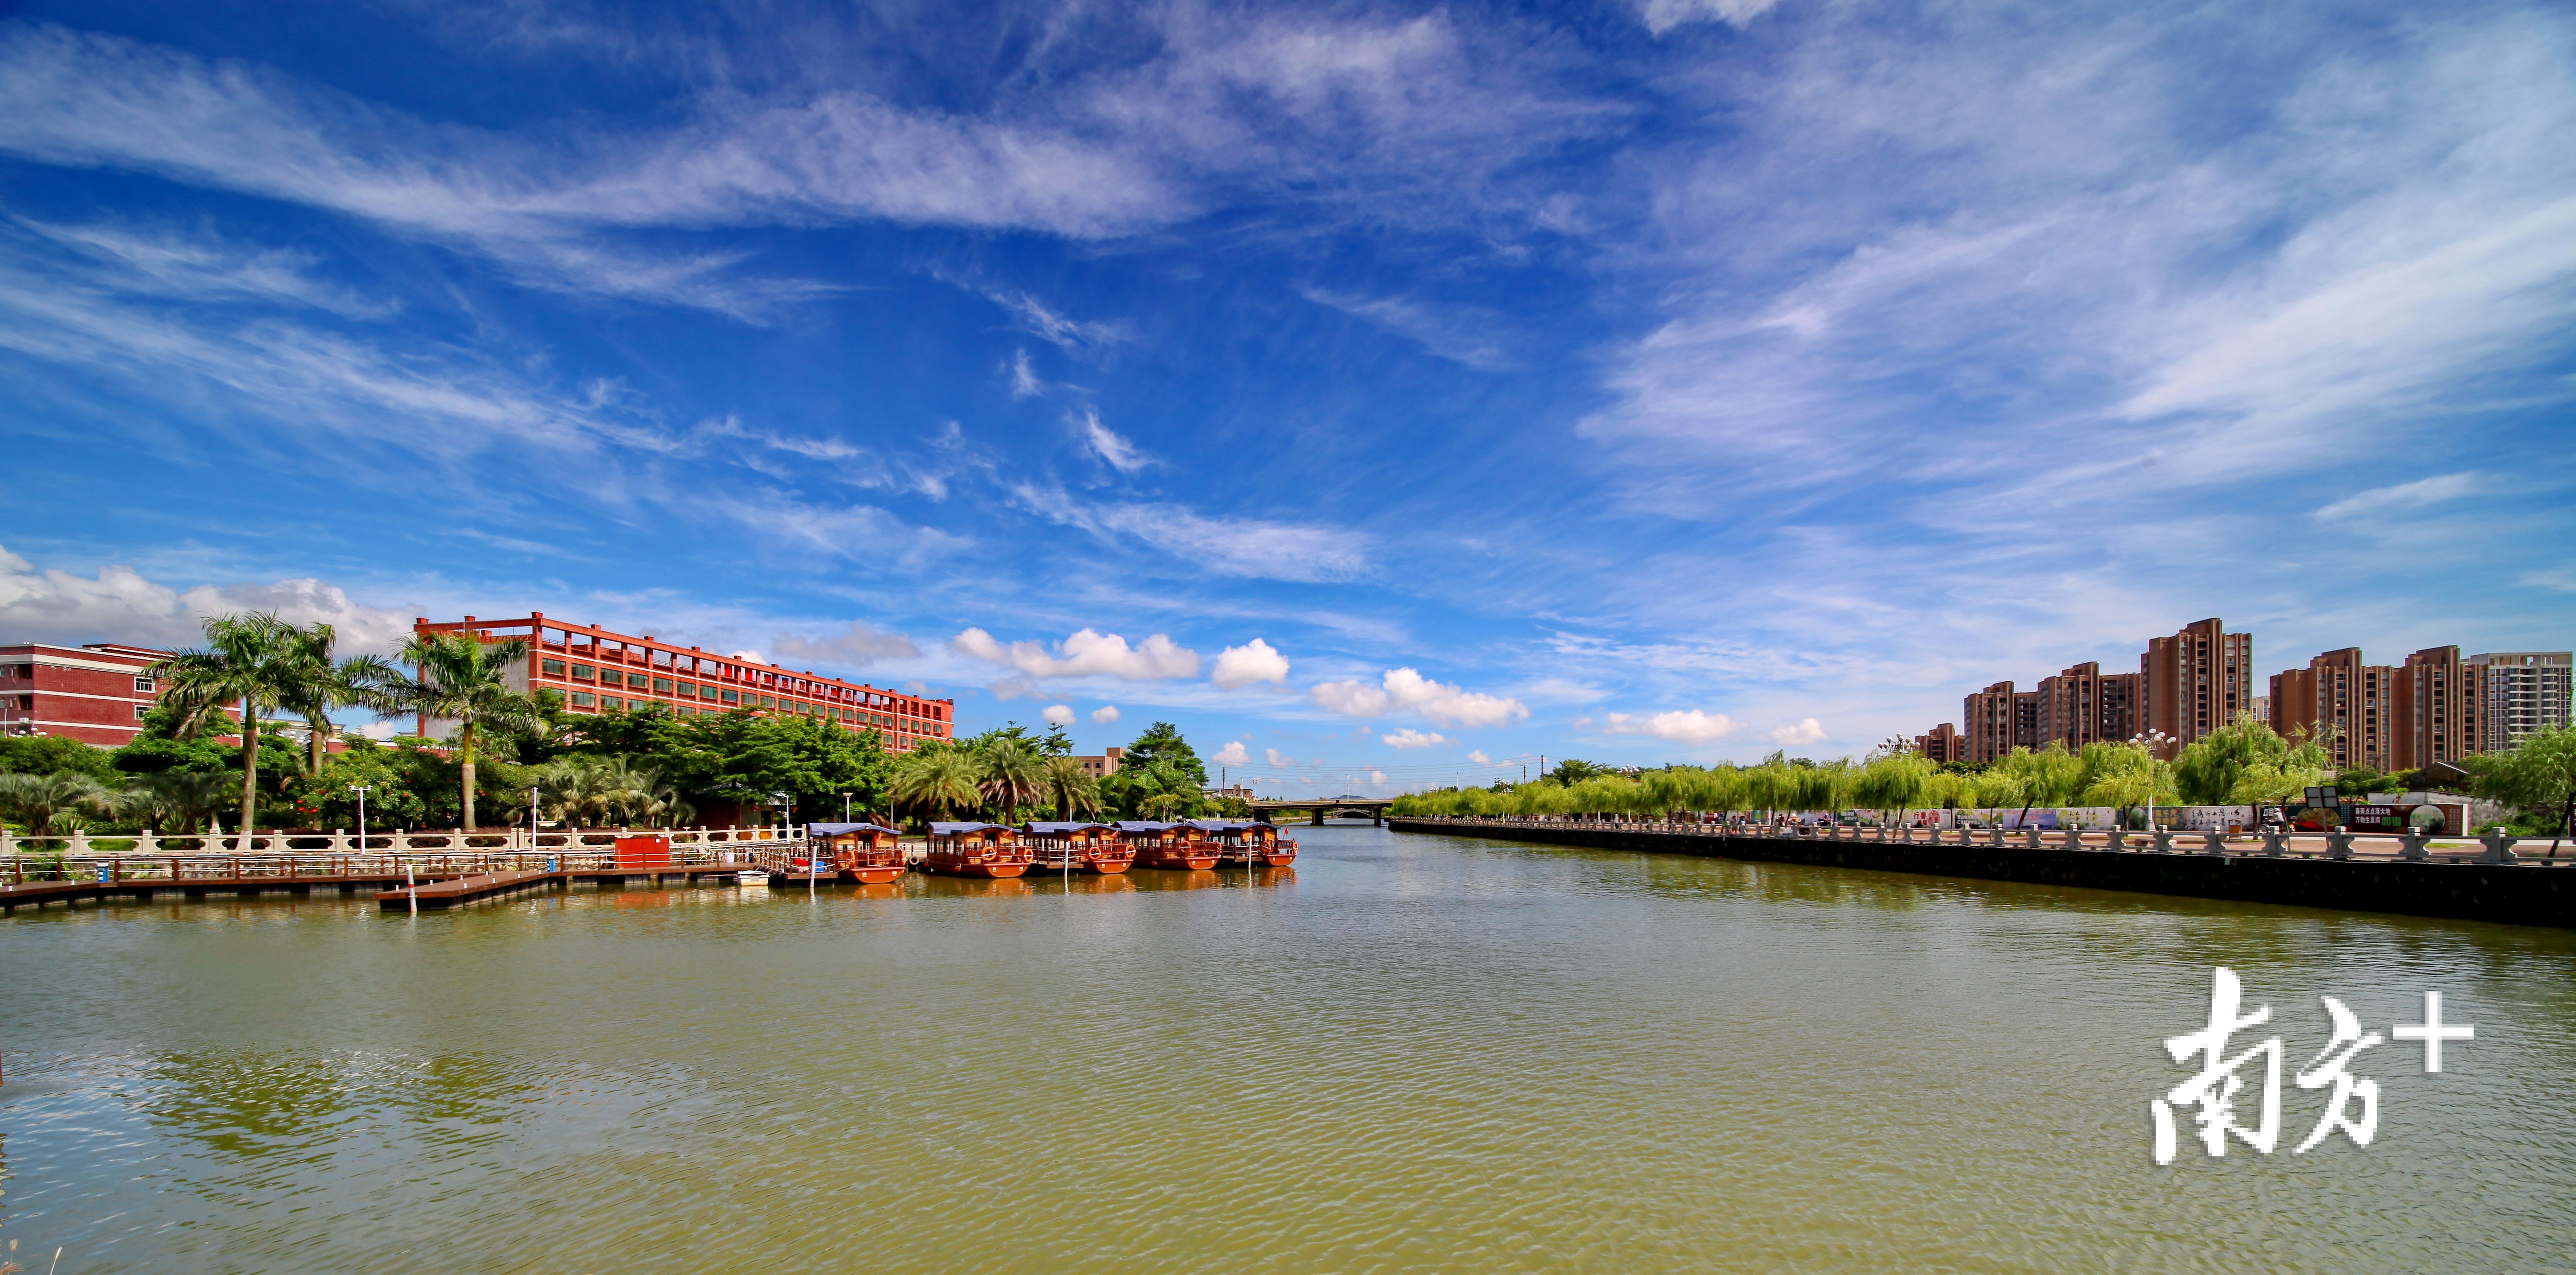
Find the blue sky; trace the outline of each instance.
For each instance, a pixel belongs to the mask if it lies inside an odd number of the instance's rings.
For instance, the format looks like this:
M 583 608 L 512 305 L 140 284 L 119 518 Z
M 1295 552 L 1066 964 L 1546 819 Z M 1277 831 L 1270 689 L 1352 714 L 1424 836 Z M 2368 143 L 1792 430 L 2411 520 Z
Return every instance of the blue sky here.
M 2565 649 L 2575 642 L 2576 12 L 2549 5 L 2007 5 L 1668 0 L 1588 5 L 674 5 L 527 1 L 18 4 L 0 25 L 0 374 L 8 387 L 0 638 L 183 642 L 208 610 L 272 606 L 384 647 L 417 615 L 549 613 L 957 697 L 964 727 L 1065 716 L 1086 749 L 1166 717 L 1270 790 L 1512 774 L 1537 754 L 1635 762 L 1850 753 L 1953 717 L 1964 691 L 2090 659 L 2131 668 L 2145 638 L 2211 614 L 2252 632 L 2265 673 L 2327 648 Z

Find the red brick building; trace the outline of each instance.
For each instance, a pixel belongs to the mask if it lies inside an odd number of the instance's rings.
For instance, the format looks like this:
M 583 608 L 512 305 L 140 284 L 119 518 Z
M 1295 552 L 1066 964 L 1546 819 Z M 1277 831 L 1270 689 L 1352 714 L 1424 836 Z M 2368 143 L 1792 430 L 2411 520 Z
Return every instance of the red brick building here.
M 2136 712 L 2139 675 L 2125 673 L 2103 674 L 2097 662 L 2084 662 L 2040 681 L 2037 691 L 2038 748 L 2056 740 L 2073 752 L 2095 742 L 2124 742 L 2139 734 Z
M 2209 618 L 2185 626 L 2173 637 L 2151 639 L 2141 659 L 2137 692 L 2144 726 L 2172 739 L 2168 755 L 2230 723 L 2240 713 L 2251 713 L 2254 702 L 2251 634 L 2227 632 L 2219 618 Z
M 889 751 L 906 752 L 925 740 L 954 738 L 954 703 L 801 671 L 790 670 L 689 647 L 546 618 L 541 611 L 522 618 L 438 623 L 417 617 L 414 630 L 422 635 L 470 630 L 486 640 L 527 639 L 535 646 L 524 669 L 513 676 L 515 689 L 547 689 L 563 694 L 568 709 L 577 714 L 658 704 L 681 716 L 739 710 L 818 717 L 854 731 L 879 731 Z M 427 736 L 430 724 L 422 721 L 416 729 Z
M 156 701 L 162 687 L 146 670 L 169 653 L 157 649 L 102 642 L 74 647 L 27 643 L 0 647 L 0 733 L 15 735 L 44 734 L 112 748 L 129 743 L 140 733 L 142 717 Z
M 1913 742 L 1916 753 L 1937 764 L 1968 761 L 1968 738 L 1958 733 L 1953 723 L 1943 722 L 1925 734 L 1914 737 Z

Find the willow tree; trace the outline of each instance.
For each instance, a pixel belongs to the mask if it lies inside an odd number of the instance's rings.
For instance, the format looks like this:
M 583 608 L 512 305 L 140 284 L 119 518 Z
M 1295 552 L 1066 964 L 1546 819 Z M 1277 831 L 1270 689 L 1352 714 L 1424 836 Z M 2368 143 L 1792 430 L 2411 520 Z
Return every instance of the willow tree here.
M 488 735 L 534 733 L 545 728 L 545 716 L 534 699 L 510 685 L 512 672 L 524 668 L 534 648 L 525 637 L 488 642 L 469 630 L 435 634 L 415 634 L 396 657 L 415 669 L 409 678 L 388 664 L 371 672 L 355 690 L 358 700 L 385 716 L 418 714 L 425 734 L 432 719 L 455 723 L 449 738 L 461 762 L 462 830 L 476 828 L 477 747 Z
M 2576 816 L 2576 726 L 2547 727 L 2529 734 L 2510 752 L 2472 758 L 2473 788 L 2477 795 L 2508 803 L 2526 812 L 2549 816 L 2552 826 L 2552 843 L 2547 856 L 2554 859 Z
M 316 672 L 306 634 L 269 612 L 213 616 L 203 621 L 206 645 L 177 651 L 150 666 L 148 673 L 169 683 L 162 699 L 175 713 L 181 738 L 193 738 L 208 725 L 227 725 L 227 712 L 238 712 L 243 764 L 240 793 L 240 831 L 246 835 L 255 829 L 260 721 L 263 715 L 309 699 Z

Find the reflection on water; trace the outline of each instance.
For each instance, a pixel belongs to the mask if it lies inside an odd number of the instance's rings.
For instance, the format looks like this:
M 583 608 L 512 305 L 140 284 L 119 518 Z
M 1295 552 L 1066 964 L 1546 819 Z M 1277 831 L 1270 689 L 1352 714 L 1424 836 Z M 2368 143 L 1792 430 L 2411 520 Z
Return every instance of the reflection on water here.
M 2576 1049 L 2576 936 L 2551 931 L 1775 865 L 1514 846 L 1341 827 L 1305 830 L 1298 868 L 904 881 L 813 890 L 584 889 L 411 918 L 353 899 L 134 903 L 0 920 L 2 1236 L 66 1250 L 64 1271 L 1141 1270 L 1887 1270 L 2542 1270 L 2576 1251 L 2576 1120 L 2560 1095 Z M 2289 1156 L 2320 1096 L 2289 1090 L 2282 1153 L 2149 1164 L 2145 1100 L 2181 1079 L 2156 1042 L 2199 1025 L 2213 963 L 2238 968 L 2297 1067 L 2326 1037 L 2319 993 L 2342 997 L 2376 1030 L 2416 1018 L 2425 989 L 2479 1033 L 2428 1077 L 2410 1046 L 2365 1051 L 2354 1068 L 2383 1085 L 2379 1140 Z

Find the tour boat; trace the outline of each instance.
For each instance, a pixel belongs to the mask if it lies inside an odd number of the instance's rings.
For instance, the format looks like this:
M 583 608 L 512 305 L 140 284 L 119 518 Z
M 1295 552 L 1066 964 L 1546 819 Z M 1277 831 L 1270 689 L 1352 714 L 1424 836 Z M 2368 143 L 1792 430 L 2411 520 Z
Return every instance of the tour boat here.
M 922 870 L 936 874 L 994 879 L 1017 878 L 1029 869 L 1032 857 L 1029 847 L 1021 843 L 1015 830 L 1003 824 L 957 822 L 930 824 L 929 851 L 920 863 Z
M 1073 870 L 1109 875 L 1127 872 L 1134 859 L 1134 851 L 1120 838 L 1114 825 L 1084 822 L 1032 822 L 1022 829 L 1032 853 L 1032 874 L 1061 873 Z
M 908 864 L 898 830 L 871 823 L 817 823 L 808 826 L 807 848 L 819 871 L 831 870 L 837 879 L 862 884 L 879 884 L 894 881 L 907 870 Z
M 1293 863 L 1298 854 L 1297 842 L 1280 838 L 1275 825 L 1254 821 L 1203 819 L 1186 822 L 1213 842 L 1218 850 L 1219 866 L 1281 867 Z
M 744 887 L 767 887 L 770 875 L 765 869 L 750 867 L 738 871 L 735 875 L 736 885 Z
M 1218 861 L 1219 848 L 1197 829 L 1185 824 L 1144 821 L 1121 821 L 1117 826 L 1119 838 L 1135 855 L 1135 866 L 1155 869 L 1200 870 L 1214 867 Z

